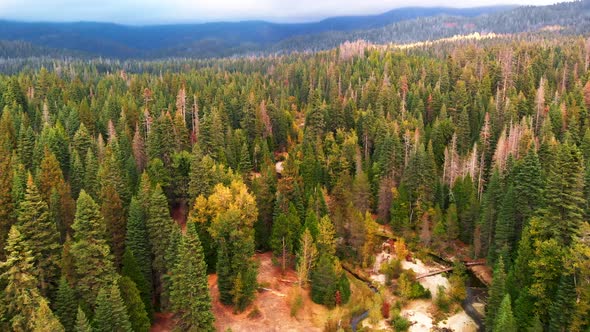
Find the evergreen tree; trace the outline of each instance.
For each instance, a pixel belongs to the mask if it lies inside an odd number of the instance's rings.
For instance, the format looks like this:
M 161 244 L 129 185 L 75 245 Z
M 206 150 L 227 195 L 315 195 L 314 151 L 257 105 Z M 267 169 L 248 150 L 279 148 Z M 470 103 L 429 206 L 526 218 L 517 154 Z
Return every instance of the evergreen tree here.
M 492 286 L 489 290 L 489 295 L 487 304 L 486 309 L 486 322 L 485 326 L 487 331 L 496 331 L 494 324 L 495 324 L 496 318 L 502 302 L 504 298 L 506 287 L 506 277 L 504 267 L 504 263 L 502 258 L 499 258 L 494 269 Z
M 71 168 L 71 172 L 70 181 L 71 185 L 72 197 L 76 199 L 84 186 L 84 182 L 85 172 L 84 166 L 78 153 L 75 151 L 72 156 L 70 170 Z
M 4 147 L 3 144 L 0 144 L 0 168 L 3 172 L 0 172 L 0 259 L 2 259 L 6 256 L 4 251 L 10 227 L 16 222 L 14 212 L 15 206 L 15 202 L 12 190 L 13 186 L 13 177 L 11 156 L 10 155 L 9 150 Z
M 126 219 L 122 201 L 114 186 L 108 183 L 103 185 L 100 192 L 101 203 L 101 213 L 106 225 L 110 247 L 114 257 L 114 262 L 116 267 L 120 267 L 121 265 L 125 244 Z
M 5 287 L 1 294 L 5 312 L 3 318 L 9 321 L 12 330 L 17 331 L 25 331 L 33 329 L 33 322 L 30 318 L 32 317 L 41 298 L 37 288 L 38 281 L 35 277 L 35 270 L 33 264 L 34 258 L 28 246 L 28 241 L 25 240 L 17 226 L 12 226 L 10 231 L 5 249 L 7 254 L 7 260 L 0 263 L 0 271 L 4 271 L 0 275 L 0 280 Z
M 311 298 L 316 303 L 323 304 L 331 308 L 337 304 L 337 292 L 340 294 L 350 294 L 349 286 L 347 282 L 342 282 L 341 279 L 343 275 L 340 275 L 335 268 L 336 258 L 324 253 L 321 253 L 315 268 L 311 271 Z
M 94 320 L 95 331 L 100 332 L 110 332 L 114 331 L 121 332 L 129 332 L 133 331 L 126 308 L 120 293 L 119 288 L 115 283 L 101 288 L 96 299 L 96 306 Z
M 166 310 L 170 310 L 171 306 L 172 275 L 172 270 L 176 265 L 178 261 L 178 252 L 182 238 L 182 232 L 180 228 L 175 225 L 171 230 L 169 237 L 169 241 L 168 246 L 166 250 L 164 258 L 166 266 L 167 272 L 162 277 L 162 289 L 160 293 L 160 302 L 161 308 Z
M 300 220 L 294 205 L 290 203 L 287 215 L 282 213 L 274 220 L 271 237 L 271 247 L 275 256 L 280 257 L 285 262 L 291 262 L 291 258 L 298 246 L 299 234 L 301 225 L 300 224 Z M 283 265 L 283 271 L 285 268 L 284 263 Z
M 148 216 L 146 224 L 150 240 L 153 260 L 153 267 L 155 280 L 161 284 L 163 275 L 167 272 L 166 257 L 166 251 L 170 245 L 170 237 L 175 226 L 170 214 L 167 200 L 160 185 L 157 185 L 152 194 L 150 199 Z
M 74 261 L 75 271 L 75 287 L 82 299 L 88 305 L 93 306 L 97 295 L 100 289 L 112 284 L 117 279 L 109 246 L 106 240 L 106 232 L 104 220 L 100 214 L 98 206 L 90 196 L 83 190 L 80 194 L 77 204 L 75 221 L 72 227 L 75 232 L 74 234 L 71 252 Z
M 574 279 L 572 275 L 562 274 L 556 295 L 549 309 L 549 331 L 554 331 L 559 332 L 568 330 L 571 323 L 577 296 L 574 283 Z
M 130 250 L 127 248 L 123 257 L 123 265 L 121 273 L 124 276 L 129 278 L 135 285 L 138 290 L 148 317 L 152 317 L 154 309 L 152 303 L 153 292 L 152 288 L 151 279 L 146 280 L 139 266 L 136 261 L 134 256 Z
M 55 313 L 58 318 L 66 331 L 73 331 L 74 329 L 78 304 L 75 292 L 70 286 L 68 282 L 65 277 L 61 277 L 60 281 L 56 296 L 55 303 Z
M 59 320 L 50 309 L 48 304 L 46 300 L 41 299 L 32 317 L 30 317 L 33 326 L 32 331 L 41 332 L 63 332 L 65 331 L 64 327 Z
M 516 237 L 517 239 L 528 221 L 542 205 L 543 197 L 544 179 L 541 173 L 541 165 L 535 149 L 531 149 L 521 162 L 517 164 L 514 170 L 514 195 L 515 200 L 514 204 L 517 206 L 516 213 Z
M 99 170 L 98 162 L 95 155 L 90 148 L 88 149 L 85 155 L 85 168 L 83 184 L 83 189 L 94 199 L 99 199 L 99 189 L 100 187 L 98 177 L 98 168 Z
M 196 144 L 193 149 L 193 157 L 190 170 L 189 179 L 189 196 L 192 200 L 201 195 L 207 196 L 210 195 L 215 184 L 213 171 L 214 165 L 214 161 L 207 155 L 203 156 L 198 144 Z
M 317 241 L 318 252 L 325 253 L 329 255 L 334 256 L 336 252 L 336 245 L 335 232 L 334 225 L 328 216 L 325 216 L 320 219 L 318 236 Z
M 515 226 L 514 224 L 516 211 L 514 190 L 513 186 L 509 186 L 505 193 L 500 212 L 499 213 L 495 231 L 494 244 L 495 253 L 490 253 L 490 261 L 493 261 L 502 254 L 506 257 L 511 257 L 511 252 L 513 244 L 513 240 L 515 235 Z
M 94 331 L 83 310 L 79 307 L 78 307 L 77 311 L 76 320 L 76 324 L 73 331 L 76 332 L 92 332 Z
M 578 232 L 583 220 L 583 212 L 584 200 L 583 196 L 584 174 L 583 160 L 580 151 L 575 145 L 566 142 L 559 147 L 556 158 L 551 167 L 547 182 L 547 187 L 545 195 L 546 203 L 546 207 L 543 213 L 543 228 L 566 245 L 570 244 L 573 238 Z
M 503 187 L 501 176 L 498 169 L 494 169 L 489 181 L 486 191 L 483 196 L 482 207 L 482 212 L 480 215 L 480 236 L 479 240 L 481 244 L 481 249 L 479 253 L 479 257 L 496 251 L 493 240 L 496 227 L 496 223 L 501 206 L 502 203 Z
M 151 324 L 144 303 L 141 298 L 140 293 L 134 282 L 128 277 L 124 276 L 119 279 L 118 284 L 119 290 L 127 311 L 131 325 L 133 331 L 140 332 L 145 331 L 149 331 Z
M 246 143 L 245 143 L 241 146 L 239 163 L 238 167 L 239 171 L 244 174 L 247 174 L 252 171 L 253 166 L 251 161 L 250 154 L 248 147 Z
M 137 285 L 142 295 L 151 298 L 152 280 L 151 249 L 149 234 L 146 224 L 147 216 L 138 199 L 134 197 L 131 201 L 129 208 L 129 216 L 127 224 L 126 240 L 125 244 L 128 260 L 132 257 L 143 276 L 143 280 L 148 284 L 145 285 L 146 289 L 143 289 L 142 283 L 135 277 L 128 275 Z M 123 269 L 127 266 L 123 263 Z M 130 264 L 127 264 L 128 269 Z M 143 292 L 148 291 L 148 293 Z M 124 262 L 125 264 L 125 255 Z
M 452 241 L 457 239 L 459 235 L 460 230 L 459 229 L 459 224 L 457 212 L 457 207 L 455 203 L 452 203 L 447 210 L 446 217 L 446 221 L 447 239 Z
M 231 304 L 233 299 L 231 292 L 233 287 L 230 260 L 227 245 L 225 240 L 220 240 L 218 248 L 219 252 L 217 256 L 218 257 L 216 270 L 217 272 L 217 283 L 220 294 L 220 299 L 221 303 L 226 304 Z
M 182 237 L 178 251 L 178 258 L 176 264 L 172 269 L 172 281 L 171 298 L 172 308 L 178 312 L 180 317 L 180 322 L 184 330 L 207 331 L 214 331 L 215 329 L 213 324 L 214 318 L 211 311 L 211 300 L 209 294 L 205 261 L 202 247 L 196 231 L 193 227 L 188 227 L 186 235 Z
M 49 208 L 52 212 L 52 216 L 57 220 L 58 227 L 63 231 L 62 238 L 65 238 L 65 232 L 71 232 L 71 226 L 74 218 L 75 204 L 72 198 L 69 184 L 65 182 L 64 176 L 58 160 L 55 155 L 46 148 L 45 153 L 40 165 L 40 169 L 38 173 L 38 189 L 44 201 L 50 204 Z
M 409 216 L 409 212 L 411 208 L 410 203 L 408 200 L 407 193 L 403 185 L 398 188 L 392 188 L 392 196 L 393 194 L 392 204 L 390 210 L 391 225 L 394 231 L 400 232 L 409 228 L 410 224 Z
M 48 292 L 57 284 L 57 277 L 59 273 L 60 252 L 59 235 L 56 228 L 56 224 L 50 218 L 47 204 L 43 201 L 39 192 L 30 175 L 28 176 L 26 193 L 23 202 L 19 203 L 18 224 L 22 234 L 32 252 L 34 259 L 33 264 L 36 270 L 35 275 L 39 283 L 41 294 L 47 296 Z
M 493 332 L 516 332 L 517 328 L 514 317 L 512 313 L 510 295 L 506 294 L 504 297 L 497 312 L 497 316 L 494 322 L 494 327 Z

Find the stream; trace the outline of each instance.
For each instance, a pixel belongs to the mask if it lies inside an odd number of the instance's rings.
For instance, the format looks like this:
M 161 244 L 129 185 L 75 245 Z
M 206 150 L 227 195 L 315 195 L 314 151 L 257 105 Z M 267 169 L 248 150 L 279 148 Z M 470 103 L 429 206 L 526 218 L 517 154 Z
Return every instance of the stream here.
M 466 281 L 466 298 L 462 301 L 461 306 L 467 315 L 474 321 L 477 326 L 478 331 L 484 331 L 484 317 L 475 309 L 474 304 L 477 303 L 484 303 L 487 296 L 487 288 L 483 282 L 468 268 L 466 270 L 468 277 Z M 375 294 L 378 290 L 369 279 L 367 280 L 345 266 L 342 265 L 343 269 L 347 271 L 351 275 L 358 280 L 366 284 Z M 368 317 L 369 310 L 365 310 L 360 314 L 352 317 L 350 323 L 352 331 L 356 332 L 358 324 Z M 454 264 L 434 254 L 429 253 L 429 256 L 433 258 L 433 260 L 442 265 L 450 267 Z
M 484 331 L 484 318 L 474 307 L 474 303 L 485 303 L 487 296 L 487 286 L 468 268 L 466 268 L 467 275 L 466 286 L 466 298 L 462 301 L 461 306 L 466 313 L 475 323 L 477 325 L 478 331 Z M 429 252 L 429 255 L 433 260 L 442 265 L 449 267 L 453 266 L 453 263 L 439 256 Z
M 342 268 L 355 278 L 360 281 L 366 284 L 374 293 L 378 293 L 378 288 L 374 286 L 372 282 L 363 278 L 359 275 L 344 265 L 342 265 Z M 365 310 L 360 314 L 352 317 L 350 322 L 351 328 L 353 332 L 356 332 L 358 324 L 362 321 L 368 317 L 369 311 L 370 310 Z

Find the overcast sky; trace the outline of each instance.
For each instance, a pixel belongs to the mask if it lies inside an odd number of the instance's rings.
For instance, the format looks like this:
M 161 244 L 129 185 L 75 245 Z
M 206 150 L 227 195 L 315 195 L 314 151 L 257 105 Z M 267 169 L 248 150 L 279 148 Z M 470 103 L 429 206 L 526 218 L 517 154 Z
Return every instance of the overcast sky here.
M 380 13 L 395 8 L 411 6 L 437 6 L 470 7 L 502 4 L 524 4 L 543 5 L 559 2 L 555 0 L 390 0 L 0 0 L 0 18 L 4 19 L 34 21 L 89 21 L 112 22 L 128 24 L 147 24 L 189 22 L 226 21 L 261 19 L 277 22 L 299 22 L 310 21 L 332 16 Z

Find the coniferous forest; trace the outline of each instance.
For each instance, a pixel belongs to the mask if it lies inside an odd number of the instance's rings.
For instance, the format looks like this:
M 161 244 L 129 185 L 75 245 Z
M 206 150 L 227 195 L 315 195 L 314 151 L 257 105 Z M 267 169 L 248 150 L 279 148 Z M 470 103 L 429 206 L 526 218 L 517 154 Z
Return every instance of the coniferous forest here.
M 398 49 L 355 41 L 328 51 L 277 56 L 207 60 L 116 61 L 98 60 L 59 60 L 28 64 L 0 79 L 0 331 L 146 331 L 165 314 L 180 331 L 213 331 L 220 328 L 219 307 L 246 320 L 257 321 L 259 298 L 278 286 L 257 281 L 272 268 L 301 291 L 291 305 L 291 317 L 301 308 L 320 308 L 331 316 L 316 327 L 319 331 L 362 330 L 354 318 L 366 310 L 371 324 L 384 320 L 385 330 L 408 330 L 410 319 L 402 314 L 412 299 L 431 298 L 439 321 L 453 315 L 470 295 L 466 285 L 468 262 L 480 262 L 490 276 L 480 327 L 484 331 L 590 331 L 590 40 L 541 33 L 479 40 L 458 40 Z M 418 281 L 423 277 L 401 266 L 414 260 L 432 261 L 434 256 L 455 264 L 447 269 L 448 285 L 433 293 Z M 362 281 L 377 262 L 386 279 L 373 294 Z M 393 248 L 385 263 L 378 257 L 386 244 Z M 262 258 L 271 256 L 272 265 L 261 264 Z

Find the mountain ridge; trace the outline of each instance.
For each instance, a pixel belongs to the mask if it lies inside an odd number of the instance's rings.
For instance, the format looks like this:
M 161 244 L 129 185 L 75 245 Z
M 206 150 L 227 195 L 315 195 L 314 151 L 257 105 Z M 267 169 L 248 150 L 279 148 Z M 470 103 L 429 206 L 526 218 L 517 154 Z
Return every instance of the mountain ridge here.
M 190 52 L 187 56 L 195 57 L 227 56 L 245 52 L 265 50 L 273 45 L 297 36 L 314 35 L 330 32 L 347 32 L 380 28 L 392 23 L 437 15 L 455 15 L 463 17 L 473 17 L 513 9 L 514 6 L 500 5 L 496 6 L 465 8 L 437 7 L 406 7 L 391 10 L 380 14 L 330 17 L 316 22 L 300 23 L 280 23 L 258 20 L 231 22 L 219 22 L 146 25 L 138 26 L 104 22 L 69 22 L 65 23 L 45 22 L 23 22 L 11 20 L 0 20 L 0 40 L 26 42 L 38 47 L 56 49 L 86 53 L 90 55 L 117 58 L 148 58 L 174 56 L 182 56 L 182 54 L 171 54 L 173 50 L 188 48 L 202 50 L 204 56 Z

